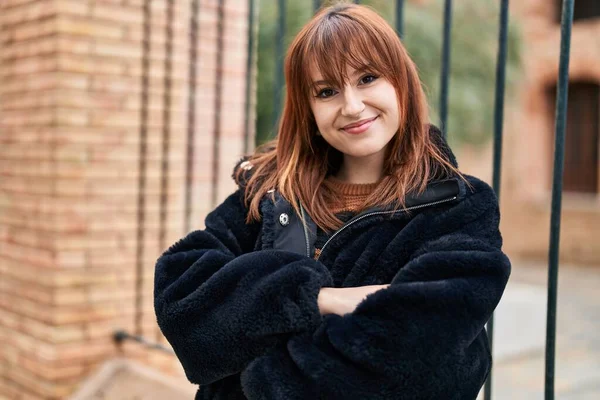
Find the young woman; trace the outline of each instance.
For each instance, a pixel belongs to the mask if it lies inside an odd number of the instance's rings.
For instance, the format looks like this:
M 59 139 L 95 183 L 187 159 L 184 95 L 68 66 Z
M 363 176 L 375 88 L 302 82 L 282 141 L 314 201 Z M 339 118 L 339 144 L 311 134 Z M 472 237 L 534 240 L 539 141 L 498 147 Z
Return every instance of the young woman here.
M 499 301 L 509 277 L 510 263 L 501 250 L 498 203 L 492 189 L 480 180 L 462 175 L 440 132 L 428 123 L 427 106 L 416 68 L 393 29 L 370 8 L 344 4 L 322 9 L 301 31 L 290 46 L 285 63 L 287 94 L 277 139 L 238 165 L 234 175 L 240 188 L 207 216 L 204 230 L 192 232 L 165 252 L 156 263 L 155 308 L 159 325 L 180 359 L 190 381 L 201 385 L 196 399 L 475 399 L 491 368 L 491 356 L 484 326 Z

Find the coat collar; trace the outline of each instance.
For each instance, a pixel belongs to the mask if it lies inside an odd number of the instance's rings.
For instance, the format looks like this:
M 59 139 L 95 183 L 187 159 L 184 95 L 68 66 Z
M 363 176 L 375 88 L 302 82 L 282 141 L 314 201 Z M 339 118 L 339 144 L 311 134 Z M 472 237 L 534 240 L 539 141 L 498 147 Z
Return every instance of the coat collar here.
M 309 256 L 314 258 L 314 245 L 317 234 L 317 226 L 301 204 L 302 216 L 298 216 L 290 203 L 275 191 L 273 198 L 265 208 L 263 216 L 267 234 L 262 246 L 289 251 Z M 366 218 L 371 214 L 388 214 L 395 215 L 444 203 L 454 201 L 462 197 L 464 190 L 464 182 L 456 178 L 446 180 L 430 182 L 423 193 L 407 195 L 404 208 L 384 207 L 375 207 L 361 212 L 341 227 L 337 232 L 345 229 L 357 220 Z

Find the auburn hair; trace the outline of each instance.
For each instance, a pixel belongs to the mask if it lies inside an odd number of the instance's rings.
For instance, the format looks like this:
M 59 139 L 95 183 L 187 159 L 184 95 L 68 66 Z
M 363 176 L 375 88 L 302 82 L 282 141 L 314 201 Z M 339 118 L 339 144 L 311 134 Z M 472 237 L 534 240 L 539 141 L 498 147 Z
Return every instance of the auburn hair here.
M 328 231 L 338 229 L 343 223 L 331 212 L 331 203 L 335 200 L 330 188 L 323 183 L 327 175 L 337 172 L 344 156 L 316 133 L 318 129 L 310 107 L 310 95 L 314 90 L 309 71 L 311 66 L 315 66 L 326 80 L 341 88 L 347 80 L 347 66 L 376 74 L 388 80 L 395 87 L 399 109 L 399 128 L 387 146 L 384 167 L 384 176 L 377 188 L 366 200 L 363 208 L 378 205 L 393 205 L 399 208 L 404 207 L 406 194 L 410 192 L 422 192 L 431 179 L 454 175 L 463 176 L 434 141 L 429 132 L 428 107 L 416 67 L 393 28 L 378 14 L 369 7 L 351 4 L 338 4 L 320 10 L 302 29 L 293 40 L 286 55 L 284 68 L 287 90 L 277 135 L 274 140 L 258 148 L 248 160 L 252 166 L 251 172 L 239 167 L 235 174 L 238 183 L 244 180 L 244 197 L 248 211 L 248 222 L 260 220 L 259 204 L 262 198 L 274 188 L 291 204 L 301 217 L 300 204 L 320 228 Z

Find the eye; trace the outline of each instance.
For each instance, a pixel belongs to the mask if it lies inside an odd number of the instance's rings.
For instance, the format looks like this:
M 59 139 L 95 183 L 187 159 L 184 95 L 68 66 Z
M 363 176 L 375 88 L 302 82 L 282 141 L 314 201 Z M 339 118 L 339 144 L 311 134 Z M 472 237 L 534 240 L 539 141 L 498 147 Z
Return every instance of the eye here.
M 370 74 L 368 75 L 364 75 L 366 76 L 362 77 L 359 83 L 362 84 L 368 84 L 374 82 L 378 77 L 374 75 Z
M 321 90 L 317 93 L 316 97 L 321 98 L 327 98 L 333 96 L 335 93 L 334 89 L 326 88 Z

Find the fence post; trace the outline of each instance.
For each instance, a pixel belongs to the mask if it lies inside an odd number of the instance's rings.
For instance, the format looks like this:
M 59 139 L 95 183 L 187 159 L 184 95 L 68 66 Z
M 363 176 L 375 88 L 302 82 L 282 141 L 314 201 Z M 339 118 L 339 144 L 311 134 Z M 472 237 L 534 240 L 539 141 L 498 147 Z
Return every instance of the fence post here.
M 396 0 L 396 4 L 395 13 L 396 11 L 395 20 L 396 30 L 400 38 L 402 39 L 404 35 L 404 0 Z
M 272 134 L 273 137 L 277 135 L 279 117 L 281 112 L 281 97 L 284 83 L 283 80 L 283 65 L 284 43 L 286 28 L 286 0 L 278 0 L 278 26 L 276 42 L 276 58 L 275 56 L 276 68 L 274 90 L 273 117 L 273 128 L 274 130 Z
M 191 228 L 192 197 L 193 179 L 193 171 L 195 147 L 196 117 L 196 99 L 198 48 L 198 27 L 199 0 L 192 0 L 191 5 L 190 28 L 190 46 L 189 53 L 190 61 L 188 73 L 189 81 L 189 86 L 187 116 L 187 140 L 186 163 L 186 185 L 184 217 L 184 234 L 187 234 Z
M 500 14 L 500 20 L 498 50 L 496 70 L 495 104 L 494 117 L 494 144 L 493 167 L 493 187 L 500 203 L 501 176 L 502 156 L 502 147 L 504 112 L 504 101 L 506 73 L 508 34 L 509 0 L 502 0 Z M 490 349 L 493 353 L 494 323 L 494 315 L 492 314 L 487 325 L 487 332 L 489 340 Z M 492 396 L 492 372 L 491 370 L 485 384 L 484 395 L 485 400 L 491 400 Z
M 142 333 L 142 311 L 143 303 L 141 294 L 143 289 L 143 264 L 145 233 L 145 199 L 146 177 L 147 130 L 148 124 L 149 80 L 151 40 L 151 7 L 150 0 L 145 0 L 143 6 L 143 44 L 141 64 L 141 96 L 140 119 L 140 135 L 138 157 L 139 157 L 138 176 L 137 227 L 136 260 L 135 314 L 135 330 L 138 335 Z
M 451 39 L 452 7 L 452 0 L 445 0 L 444 15 L 443 49 L 442 52 L 442 67 L 440 91 L 440 128 L 445 138 L 447 134 L 448 102 L 449 81 L 450 69 Z
M 556 337 L 556 317 L 558 274 L 558 266 L 560 235 L 560 226 L 564 162 L 565 130 L 566 132 L 570 51 L 571 33 L 573 21 L 574 5 L 574 0 L 563 0 L 561 24 L 561 36 L 559 70 L 557 90 L 554 159 L 554 172 L 553 176 L 549 258 L 548 279 L 548 293 L 545 366 L 545 400 L 554 400 L 555 357 Z
M 248 41 L 247 54 L 246 77 L 245 107 L 244 134 L 244 142 L 243 153 L 247 154 L 250 148 L 250 119 L 252 102 L 251 101 L 251 91 L 252 87 L 251 83 L 253 79 L 252 75 L 255 50 L 255 43 L 254 39 L 255 31 L 255 0 L 248 0 Z

